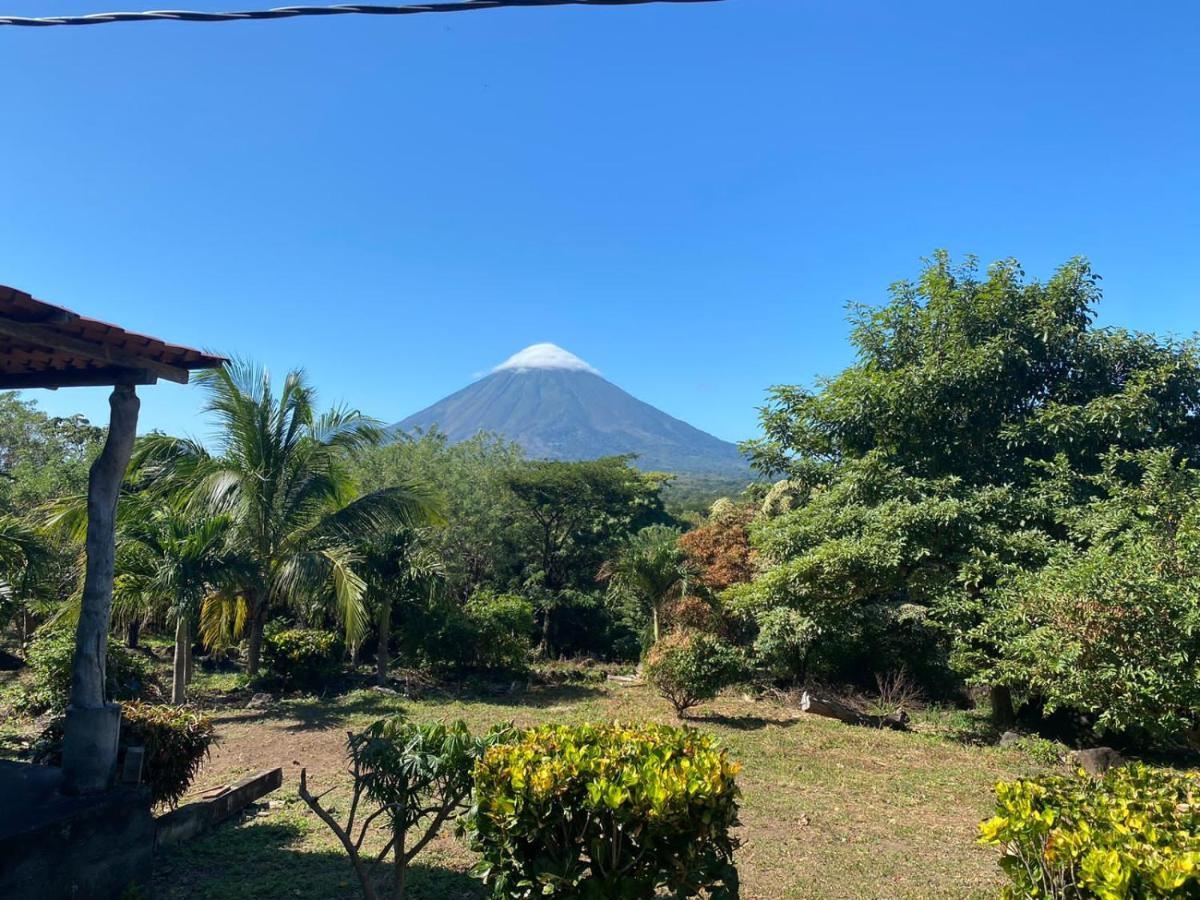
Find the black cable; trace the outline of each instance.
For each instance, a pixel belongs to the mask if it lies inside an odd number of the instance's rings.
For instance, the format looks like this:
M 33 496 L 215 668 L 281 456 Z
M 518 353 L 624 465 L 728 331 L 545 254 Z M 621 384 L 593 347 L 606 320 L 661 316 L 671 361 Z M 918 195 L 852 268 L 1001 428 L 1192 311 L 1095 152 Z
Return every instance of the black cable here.
M 371 5 L 353 4 L 329 6 L 292 6 L 263 10 L 238 12 L 158 11 L 100 13 L 83 15 L 43 17 L 28 17 L 0 16 L 0 25 L 40 27 L 67 25 L 88 25 L 127 22 L 161 21 L 216 22 L 280 19 L 297 17 L 357 14 L 364 15 L 405 15 L 440 12 L 456 12 L 500 8 L 556 6 L 621 6 L 657 3 L 687 3 L 718 2 L 722 0 L 450 0 L 446 2 L 399 5 Z

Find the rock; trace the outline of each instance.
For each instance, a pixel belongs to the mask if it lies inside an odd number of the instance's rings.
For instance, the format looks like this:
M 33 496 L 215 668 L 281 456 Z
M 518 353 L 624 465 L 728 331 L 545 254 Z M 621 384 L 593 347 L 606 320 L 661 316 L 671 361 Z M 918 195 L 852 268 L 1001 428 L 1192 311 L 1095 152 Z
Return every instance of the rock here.
M 398 692 L 394 689 L 381 685 L 373 685 L 369 690 L 379 693 L 391 696 L 398 696 Z
M 1022 736 L 1020 733 L 1010 730 L 1003 733 L 998 742 L 998 747 L 1005 748 L 1013 746 L 1021 740 Z
M 264 709 L 273 704 L 274 700 L 273 696 L 268 693 L 255 693 L 245 707 L 247 709 Z
M 1072 754 L 1073 761 L 1091 776 L 1100 776 L 1110 769 L 1125 764 L 1125 758 L 1111 747 L 1097 747 L 1077 751 Z

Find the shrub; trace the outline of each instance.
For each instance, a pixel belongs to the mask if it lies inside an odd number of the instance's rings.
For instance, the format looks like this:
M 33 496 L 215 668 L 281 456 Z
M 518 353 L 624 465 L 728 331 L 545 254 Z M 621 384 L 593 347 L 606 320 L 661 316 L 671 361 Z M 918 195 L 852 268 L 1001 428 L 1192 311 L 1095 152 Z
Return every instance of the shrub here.
M 49 712 L 57 714 L 64 712 L 69 702 L 72 663 L 75 647 L 75 636 L 72 630 L 64 629 L 44 634 L 32 642 L 28 649 L 27 660 L 33 676 L 20 701 L 20 705 L 31 712 Z M 119 700 L 161 696 L 160 685 L 150 660 L 135 651 L 130 650 L 109 636 L 106 664 L 106 695 L 108 699 Z
M 474 664 L 487 668 L 522 672 L 527 669 L 534 623 L 534 609 L 530 600 L 515 594 L 496 594 L 485 591 L 475 595 L 466 603 L 465 612 L 474 629 Z
M 980 843 L 1002 847 L 1001 866 L 1013 883 L 1004 889 L 1003 897 L 1100 898 L 1147 898 L 1197 896 L 1200 890 L 1200 778 L 1137 765 L 1110 770 L 1100 781 L 1083 775 L 1046 777 L 997 784 L 997 815 L 980 825 Z
M 676 632 L 659 641 L 648 653 L 644 669 L 646 677 L 660 695 L 672 703 L 678 715 L 683 716 L 687 710 L 704 701 L 712 699 L 725 687 L 737 681 L 744 673 L 744 660 L 738 650 L 715 637 L 704 633 Z
M 768 676 L 779 681 L 800 683 L 806 679 L 809 657 L 820 631 L 811 618 L 796 610 L 785 607 L 775 607 L 763 611 L 756 616 L 759 631 L 752 648 L 755 660 Z
M 736 842 L 729 830 L 737 824 L 737 766 L 711 737 L 692 730 L 651 724 L 636 726 L 586 724 L 574 726 L 545 725 L 525 732 L 517 742 L 489 748 L 475 767 L 474 803 L 465 827 L 473 848 L 484 856 L 476 870 L 500 897 L 523 898 L 546 896 L 597 898 L 645 898 L 665 889 L 673 896 L 694 896 L 703 888 L 712 896 L 737 896 L 737 876 L 732 857 Z
M 186 707 L 148 704 L 136 701 L 122 703 L 122 719 L 119 741 L 119 765 L 129 747 L 142 747 L 144 751 L 141 781 L 149 786 L 153 803 L 166 802 L 173 806 L 186 791 L 216 739 L 212 719 Z M 64 735 L 64 717 L 58 716 L 49 723 L 32 745 L 31 754 L 34 762 L 47 765 L 61 765 L 62 744 Z
M 511 734 L 510 726 L 498 726 L 481 738 L 474 738 L 461 720 L 450 724 L 419 725 L 399 717 L 376 721 L 362 732 L 348 736 L 348 751 L 353 779 L 353 795 L 346 824 L 339 824 L 308 790 L 306 772 L 302 769 L 299 795 L 339 839 L 348 853 L 366 900 L 376 900 L 370 864 L 364 862 L 359 852 L 371 821 L 383 815 L 390 825 L 394 878 L 392 897 L 401 898 L 405 895 L 405 878 L 409 864 L 450 818 L 464 808 L 471 789 L 472 768 L 485 748 Z M 409 842 L 407 832 L 423 821 L 426 829 L 417 840 Z M 361 808 L 364 815 L 356 830 L 356 815 Z M 370 806 L 359 806 L 365 796 Z M 376 863 L 388 854 L 386 847 Z
M 289 685 L 311 690 L 319 687 L 338 674 L 343 647 L 340 637 L 335 633 L 316 629 L 290 628 L 267 633 L 264 639 L 264 655 L 269 669 Z
M 153 802 L 166 802 L 174 806 L 190 785 L 203 760 L 207 757 L 216 739 L 213 723 L 209 717 L 186 707 L 147 704 L 134 701 L 122 705 L 121 743 L 123 747 L 141 746 L 145 750 L 141 780 L 150 787 Z

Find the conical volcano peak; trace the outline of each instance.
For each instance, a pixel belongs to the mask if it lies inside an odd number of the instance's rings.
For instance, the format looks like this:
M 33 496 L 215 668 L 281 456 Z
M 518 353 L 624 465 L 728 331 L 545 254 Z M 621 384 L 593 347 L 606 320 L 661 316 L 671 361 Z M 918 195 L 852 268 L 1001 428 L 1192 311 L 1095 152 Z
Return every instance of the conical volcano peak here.
M 601 374 L 596 369 L 579 357 L 552 343 L 537 343 L 525 348 L 507 359 L 492 371 L 496 372 L 508 370 L 521 372 L 535 370 L 555 369 L 562 370 L 583 371 L 597 375 Z
M 706 433 L 639 400 L 599 375 L 595 367 L 552 343 L 538 343 L 516 353 L 484 377 L 393 426 L 393 432 L 412 434 L 435 428 L 451 443 L 467 440 L 481 433 L 500 435 L 520 445 L 531 459 L 581 460 L 620 454 L 636 454 L 638 466 L 646 470 L 749 479 L 749 470 L 737 447 Z

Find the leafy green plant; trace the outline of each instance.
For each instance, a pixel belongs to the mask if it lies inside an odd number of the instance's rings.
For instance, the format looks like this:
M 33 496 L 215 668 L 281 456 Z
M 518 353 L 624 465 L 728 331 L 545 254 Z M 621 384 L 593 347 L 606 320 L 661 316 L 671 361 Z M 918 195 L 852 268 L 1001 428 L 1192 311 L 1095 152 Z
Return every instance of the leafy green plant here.
M 476 871 L 502 898 L 549 896 L 613 900 L 650 897 L 665 889 L 677 897 L 694 896 L 706 888 L 712 897 L 737 895 L 737 875 L 732 856 L 737 843 L 729 831 L 737 824 L 737 765 L 710 737 L 693 730 L 656 725 L 587 724 L 574 726 L 545 725 L 525 732 L 517 742 L 490 747 L 476 766 L 473 806 L 465 827 L 472 847 L 484 856 Z
M 679 716 L 684 716 L 687 710 L 704 701 L 712 699 L 724 688 L 734 683 L 743 676 L 745 670 L 744 659 L 738 650 L 714 636 L 704 633 L 676 632 L 660 640 L 647 655 L 644 669 L 646 677 L 658 692 L 672 704 Z
M 1055 776 L 997 784 L 997 815 L 981 824 L 979 843 L 1002 848 L 1001 866 L 1013 883 L 1004 888 L 1003 897 L 1097 898 L 1101 900 L 1198 896 L 1200 885 L 1200 775 L 1171 772 L 1138 765 L 1110 770 L 1100 781 L 1079 773 L 1071 777 Z
M 45 633 L 32 642 L 27 652 L 27 661 L 32 672 L 32 678 L 19 699 L 19 705 L 31 712 L 63 713 L 69 702 L 72 663 L 75 649 L 75 636 L 72 630 L 63 629 Z M 149 659 L 125 647 L 111 637 L 108 641 L 105 694 L 110 699 L 156 698 L 161 695 L 161 686 Z
M 309 791 L 305 769 L 301 773 L 299 795 L 339 839 L 350 858 L 366 900 L 378 900 L 372 876 L 373 870 L 391 852 L 393 859 L 392 897 L 399 900 L 405 896 L 406 874 L 411 861 L 433 839 L 449 818 L 464 809 L 471 790 L 471 770 L 485 748 L 511 734 L 509 726 L 497 726 L 482 737 L 473 737 L 464 723 L 421 725 L 399 717 L 376 721 L 363 731 L 348 737 L 348 752 L 353 778 L 353 798 L 345 825 L 338 823 Z M 381 816 L 389 823 L 391 838 L 374 860 L 364 860 L 360 851 L 371 824 Z M 409 832 L 422 822 L 425 829 L 415 841 L 409 842 Z M 361 820 L 356 817 L 364 798 L 371 807 Z
M 150 786 L 153 803 L 166 802 L 174 806 L 190 785 L 203 760 L 207 757 L 216 738 L 211 718 L 189 708 L 169 705 L 155 705 L 135 701 L 122 704 L 121 742 L 123 747 L 144 747 L 142 782 Z
M 122 703 L 122 720 L 119 738 L 119 763 L 131 746 L 143 748 L 144 754 L 140 781 L 150 787 L 152 802 L 175 805 L 186 792 L 201 764 L 208 755 L 216 739 L 212 718 L 187 707 L 130 701 Z M 43 730 L 30 749 L 33 762 L 48 765 L 61 765 L 65 718 L 57 715 Z
M 534 630 L 534 608 L 532 602 L 516 594 L 499 594 L 486 591 L 475 594 L 466 604 L 465 612 L 475 631 L 475 664 L 487 668 L 523 672 L 528 668 L 532 634 Z
M 268 630 L 264 643 L 264 654 L 269 670 L 280 677 L 288 685 L 310 689 L 318 688 L 339 672 L 342 649 L 342 641 L 336 633 L 315 629 L 292 628 L 275 631 Z
M 796 610 L 785 607 L 775 607 L 760 611 L 756 617 L 759 630 L 753 645 L 754 662 L 771 678 L 779 681 L 801 683 L 805 680 L 809 659 L 820 631 L 813 619 Z

